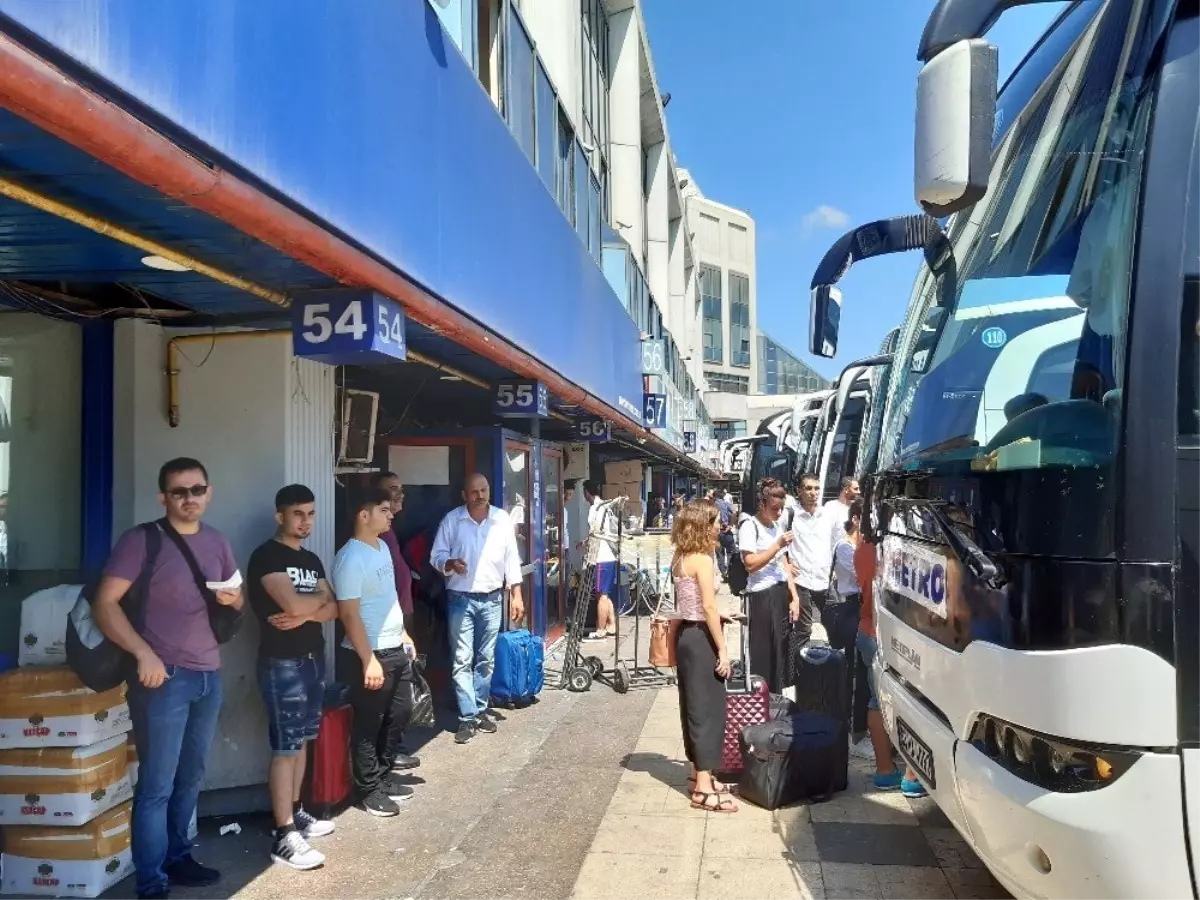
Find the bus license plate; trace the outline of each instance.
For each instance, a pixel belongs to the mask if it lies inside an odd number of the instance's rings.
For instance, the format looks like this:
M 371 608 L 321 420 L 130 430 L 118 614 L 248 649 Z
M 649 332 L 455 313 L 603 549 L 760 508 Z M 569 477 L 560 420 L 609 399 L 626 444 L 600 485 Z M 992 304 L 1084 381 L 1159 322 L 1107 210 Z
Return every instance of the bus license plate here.
M 918 737 L 902 719 L 897 718 L 897 733 L 899 749 L 904 758 L 925 781 L 931 789 L 936 789 L 935 771 L 933 754 L 927 744 Z

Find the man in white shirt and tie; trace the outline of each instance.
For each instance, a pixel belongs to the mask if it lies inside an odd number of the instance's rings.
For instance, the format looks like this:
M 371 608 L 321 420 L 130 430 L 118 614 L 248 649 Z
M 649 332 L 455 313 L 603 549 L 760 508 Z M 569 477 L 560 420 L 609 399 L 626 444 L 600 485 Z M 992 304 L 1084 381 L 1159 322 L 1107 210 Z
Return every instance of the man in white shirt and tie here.
M 496 732 L 496 717 L 488 707 L 496 644 L 504 608 L 503 591 L 509 591 L 509 617 L 515 624 L 524 618 L 521 564 L 513 522 L 505 511 L 490 504 L 490 485 L 482 473 L 467 477 L 463 492 L 464 505 L 448 513 L 439 526 L 431 551 L 431 565 L 447 577 L 448 620 L 453 660 L 453 678 L 460 715 L 460 726 L 455 737 L 456 743 L 465 744 L 479 731 Z

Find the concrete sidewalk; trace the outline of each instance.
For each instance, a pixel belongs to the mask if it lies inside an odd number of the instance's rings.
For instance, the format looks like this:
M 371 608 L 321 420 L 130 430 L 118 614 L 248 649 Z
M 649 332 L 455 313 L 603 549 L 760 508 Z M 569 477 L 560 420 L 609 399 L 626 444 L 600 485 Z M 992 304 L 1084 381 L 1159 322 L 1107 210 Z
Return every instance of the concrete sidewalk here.
M 659 691 L 581 868 L 572 896 L 578 900 L 639 897 L 736 900 L 740 898 L 997 898 L 1008 896 L 930 800 L 911 802 L 898 793 L 875 793 L 870 784 L 872 766 L 852 760 L 850 789 L 821 804 L 801 805 L 768 813 L 743 801 L 735 814 L 706 813 L 691 809 L 686 791 L 688 764 L 684 761 L 676 690 Z

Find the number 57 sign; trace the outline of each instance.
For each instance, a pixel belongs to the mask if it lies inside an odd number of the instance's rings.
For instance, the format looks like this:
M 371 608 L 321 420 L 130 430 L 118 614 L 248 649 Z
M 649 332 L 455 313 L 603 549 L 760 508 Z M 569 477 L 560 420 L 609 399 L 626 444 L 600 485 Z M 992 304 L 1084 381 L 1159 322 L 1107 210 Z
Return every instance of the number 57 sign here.
M 293 348 L 295 356 L 311 359 L 333 365 L 364 364 L 404 361 L 407 354 L 404 313 L 399 303 L 375 291 L 354 289 L 307 292 L 293 302 Z

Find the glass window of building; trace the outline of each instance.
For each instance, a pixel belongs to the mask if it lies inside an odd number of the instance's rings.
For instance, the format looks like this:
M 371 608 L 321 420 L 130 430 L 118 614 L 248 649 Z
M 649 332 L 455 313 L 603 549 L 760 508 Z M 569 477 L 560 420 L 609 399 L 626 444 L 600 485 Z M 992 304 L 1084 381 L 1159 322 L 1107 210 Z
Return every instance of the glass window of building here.
M 82 335 L 78 326 L 30 313 L 0 312 L 0 599 L 0 630 L 6 649 L 16 650 L 22 599 L 37 591 L 60 584 L 79 583 L 82 545 L 81 503 L 82 441 Z
M 558 117 L 558 155 L 556 196 L 561 209 L 572 224 L 576 224 L 575 213 L 575 180 L 574 176 L 575 142 L 574 131 L 560 106 Z
M 747 423 L 743 420 L 738 421 L 718 421 L 713 423 L 712 430 L 714 439 L 719 442 L 737 437 L 744 437 L 747 433 Z
M 710 390 L 724 393 L 749 394 L 749 377 L 713 371 L 706 371 L 705 376 L 708 382 Z
M 750 329 L 750 303 L 749 280 L 747 276 L 731 272 L 729 276 L 730 300 L 730 364 L 736 367 L 749 368 L 751 364 Z
M 557 147 L 559 123 L 558 118 L 558 100 L 543 63 L 538 58 L 535 62 L 534 100 L 536 117 L 536 167 L 548 189 L 557 196 L 557 174 L 558 156 Z
M 722 362 L 724 358 L 723 343 L 721 270 L 712 266 L 702 265 L 699 272 L 699 281 L 702 309 L 703 358 L 705 362 Z
M 534 53 L 531 39 L 514 6 L 508 5 L 509 53 L 507 72 L 508 86 L 506 113 L 510 129 L 531 163 L 536 163 L 534 78 Z

